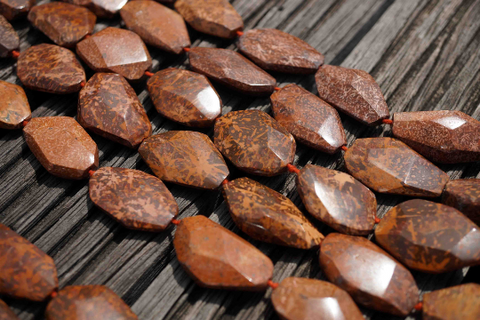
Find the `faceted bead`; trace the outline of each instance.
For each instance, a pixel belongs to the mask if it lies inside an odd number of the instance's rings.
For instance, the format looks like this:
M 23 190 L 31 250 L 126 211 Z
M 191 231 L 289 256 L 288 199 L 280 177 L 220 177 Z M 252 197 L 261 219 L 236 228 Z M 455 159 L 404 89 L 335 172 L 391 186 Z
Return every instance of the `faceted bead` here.
M 253 29 L 246 32 L 239 38 L 238 45 L 239 51 L 253 61 L 264 70 L 268 70 L 296 74 L 306 74 L 315 73 L 324 61 L 324 56 L 314 48 L 304 41 L 292 35 L 276 29 Z
M 362 320 L 364 319 L 362 314 L 347 292 L 328 282 L 314 279 L 290 277 L 283 280 L 273 292 L 271 298 L 275 310 L 281 319 L 296 320 L 304 320 L 319 319 L 319 317 L 323 320 Z
M 157 111 L 165 117 L 172 120 L 188 126 L 197 127 L 207 127 L 212 126 L 216 118 L 221 115 L 222 101 L 218 94 L 206 77 L 197 73 L 185 70 L 172 68 L 167 68 L 156 73 L 148 80 L 147 85 L 149 93 Z
M 23 89 L 20 86 L 3 81 L 0 81 L 0 96 L 2 97 L 0 101 L 0 128 L 5 129 L 17 129 L 22 127 L 22 121 L 31 119 L 31 112 L 28 100 Z
M 480 284 L 469 283 L 426 293 L 425 293 L 423 297 L 422 320 L 476 320 L 480 319 Z
M 253 238 L 262 241 L 302 249 L 310 249 L 318 246 L 324 237 L 304 216 L 300 210 L 286 197 L 279 193 L 255 181 L 248 178 L 239 178 L 224 185 L 223 190 L 223 194 L 232 217 L 237 226 L 244 232 Z
M 480 179 L 460 179 L 456 180 L 452 180 L 448 182 L 444 191 L 443 194 L 442 202 L 447 205 L 455 208 L 460 211 L 476 224 L 480 226 Z
M 359 180 L 370 188 L 381 193 L 400 194 L 404 195 L 426 197 L 437 197 L 441 195 L 445 185 L 449 179 L 448 175 L 437 167 L 414 151 L 402 142 L 398 140 L 390 138 L 381 137 L 379 138 L 369 138 L 357 139 L 344 155 L 346 168 L 352 176 Z
M 373 243 L 365 238 L 333 233 L 330 233 L 322 243 L 320 253 L 320 265 L 327 278 L 332 282 L 348 292 L 356 302 L 368 308 L 400 316 L 406 316 L 413 308 L 417 302 L 419 293 L 414 278 L 406 268 Z
M 120 143 L 131 148 L 135 148 L 145 139 L 151 135 L 152 129 L 151 124 L 144 109 L 135 92 L 129 84 L 121 75 L 109 73 L 95 73 L 80 92 L 79 96 L 78 111 L 77 115 L 79 123 L 85 128 L 113 141 Z
M 394 136 L 402 141 L 431 161 L 442 163 L 456 163 L 480 161 L 480 121 L 476 120 L 460 111 L 446 110 L 440 111 L 427 111 L 395 113 L 392 131 Z
M 243 20 L 228 0 L 204 0 L 200 1 L 196 0 L 177 0 L 175 3 L 175 8 L 191 26 L 194 29 L 200 32 L 223 38 L 235 38 L 237 35 L 237 31 L 243 30 Z
M 8 20 L 12 20 L 26 15 L 29 11 L 35 4 L 37 0 L 0 0 L 0 15 L 2 15 Z
M 478 227 L 457 210 L 451 207 L 425 200 L 416 199 L 404 202 L 391 209 L 383 218 L 375 230 L 375 237 L 377 242 L 401 262 L 411 269 L 432 273 L 441 273 L 456 270 L 464 267 L 478 264 L 480 260 L 480 231 Z
M 340 150 L 341 147 L 346 144 L 346 138 L 343 126 L 337 111 L 331 106 L 313 94 L 295 84 L 289 84 L 271 95 L 272 108 L 275 119 L 283 126 L 299 141 L 311 147 L 326 153 L 332 154 Z
M 145 161 L 157 177 L 163 180 L 182 185 L 206 189 L 217 189 L 221 184 L 229 175 L 229 170 L 221 154 L 216 148 L 208 136 L 202 133 L 191 131 L 169 131 L 148 138 L 140 145 L 139 152 L 144 161 Z
M 218 119 L 215 124 L 214 137 L 215 144 L 222 154 L 241 170 L 254 174 L 267 176 L 271 176 L 279 174 L 287 170 L 287 165 L 293 162 L 296 146 L 294 138 L 287 131 L 265 112 L 257 110 L 245 110 L 230 112 Z
M 173 243 L 175 248 L 178 260 L 182 266 L 198 285 L 209 288 L 260 291 L 266 289 L 268 280 L 273 276 L 273 264 L 269 258 L 251 244 L 227 229 L 201 215 L 182 219 L 177 227 Z
M 189 59 L 192 70 L 205 75 L 213 80 L 241 93 L 255 96 L 271 94 L 274 90 L 276 80 L 270 75 L 261 69 L 237 52 L 231 50 L 214 48 L 205 48 L 195 47 L 190 49 L 189 54 Z
M 16 315 L 8 306 L 4 301 L 0 300 L 0 320 L 19 320 L 19 319 Z
M 2 35 L 0 39 L 0 58 L 4 58 L 10 56 L 13 50 L 18 50 L 19 46 L 19 38 L 16 32 L 10 23 L 0 14 L 0 34 Z
M 344 68 L 337 66 L 325 65 L 320 67 L 315 76 L 318 93 L 321 98 L 334 106 L 342 112 L 367 125 L 377 125 L 384 119 L 389 118 L 389 110 L 380 88 L 371 75 L 362 70 Z
M 42 44 L 33 46 L 20 54 L 17 64 L 17 74 L 22 83 L 29 89 L 58 94 L 64 94 L 78 92 L 86 79 L 85 71 L 76 57 L 74 53 L 67 49 L 59 46 L 47 44 Z
M 138 34 L 146 43 L 153 46 L 172 53 L 178 54 L 182 53 L 184 48 L 190 47 L 190 38 L 183 18 L 176 12 L 154 1 L 130 1 L 120 11 L 121 16 L 125 23 L 127 28 Z
M 110 289 L 101 285 L 85 285 L 83 286 L 68 286 L 58 292 L 58 294 L 48 304 L 45 313 L 46 320 L 62 320 L 66 319 L 73 320 L 102 319 L 131 320 L 137 320 L 137 317 L 123 300 Z
M 375 223 L 377 201 L 373 192 L 351 176 L 342 172 L 308 164 L 297 174 L 297 190 L 308 212 L 321 221 L 338 231 L 343 233 L 355 235 L 367 235 L 372 231 Z
M 138 35 L 130 31 L 117 28 L 109 27 L 82 41 L 77 44 L 77 53 L 90 68 L 97 72 L 112 72 L 120 74 L 130 81 L 139 80 L 152 65 L 152 61 L 146 46 Z
M 98 168 L 98 149 L 96 144 L 81 126 L 72 117 L 59 116 L 51 117 L 34 118 L 30 120 L 24 129 L 24 135 L 26 142 L 30 149 L 45 169 L 52 174 L 61 178 L 76 179 L 83 179 L 88 177 L 88 171 Z
M 0 295 L 6 295 L 14 298 L 25 299 L 36 301 L 44 301 L 58 286 L 57 273 L 53 259 L 27 240 L 22 237 L 4 225 L 0 223 Z

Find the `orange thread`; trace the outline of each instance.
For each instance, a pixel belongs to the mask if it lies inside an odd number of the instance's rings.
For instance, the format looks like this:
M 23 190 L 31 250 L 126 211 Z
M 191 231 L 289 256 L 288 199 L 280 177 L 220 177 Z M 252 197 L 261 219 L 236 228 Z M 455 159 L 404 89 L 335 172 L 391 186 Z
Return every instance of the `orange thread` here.
M 91 178 L 96 171 L 97 170 L 89 170 L 88 173 L 89 177 Z
M 391 125 L 392 123 L 393 125 L 393 120 L 389 119 L 384 119 L 383 118 L 382 123 Z
M 176 219 L 172 219 L 171 222 L 171 223 L 175 225 L 179 225 L 181 221 Z
M 244 32 L 239 30 L 237 31 L 236 32 L 237 36 L 240 37 L 244 34 Z
M 423 306 L 423 302 L 421 301 L 417 303 L 414 307 L 415 310 L 420 311 L 422 310 Z
M 11 52 L 11 56 L 15 59 L 18 59 L 19 55 L 20 57 L 20 52 L 16 50 L 14 50 Z
M 58 294 L 58 292 L 57 291 L 53 291 L 50 295 L 51 300 L 52 299 L 55 298 Z
M 22 121 L 22 126 L 24 127 L 28 124 L 29 120 L 26 120 Z
M 375 223 L 378 224 L 380 223 L 381 219 L 376 216 L 375 217 Z
M 228 179 L 224 179 L 221 184 L 224 185 L 228 184 L 230 181 Z
M 190 48 L 189 47 L 185 47 L 182 49 L 186 52 L 189 52 L 190 50 Z
M 147 71 L 145 71 L 145 75 L 149 77 L 151 77 L 155 74 L 154 73 Z
M 340 148 L 344 151 L 347 151 L 348 149 L 348 147 L 347 146 L 343 146 Z
M 86 34 L 84 38 L 85 39 L 89 38 L 90 37 L 92 36 L 90 34 Z
M 301 171 L 300 170 L 292 164 L 287 164 L 287 168 L 289 172 L 297 174 Z
M 278 87 L 274 87 L 274 88 L 275 91 L 279 91 L 283 88 Z
M 85 81 L 82 81 L 80 84 L 80 85 L 82 88 L 85 87 L 86 84 Z
M 273 280 L 268 280 L 267 283 L 267 285 L 271 287 L 272 289 L 276 289 L 277 288 L 279 284 L 275 282 L 271 281 Z

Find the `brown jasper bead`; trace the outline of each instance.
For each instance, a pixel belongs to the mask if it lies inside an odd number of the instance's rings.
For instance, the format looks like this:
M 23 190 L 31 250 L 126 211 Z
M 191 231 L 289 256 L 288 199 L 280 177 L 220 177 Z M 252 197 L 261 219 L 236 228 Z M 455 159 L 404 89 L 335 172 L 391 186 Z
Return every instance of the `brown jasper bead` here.
M 34 0 L 0 0 L 0 15 L 2 15 L 8 20 L 13 20 L 26 15 L 33 6 L 35 5 L 36 1 Z
M 175 3 L 175 8 L 190 25 L 194 29 L 200 32 L 219 37 L 231 39 L 237 36 L 237 31 L 243 30 L 243 20 L 228 0 L 204 0 L 200 1 L 196 0 L 177 0 Z
M 16 315 L 8 306 L 4 301 L 0 300 L 0 320 L 18 320 L 18 318 Z
M 400 316 L 406 316 L 413 308 L 417 302 L 419 293 L 414 278 L 408 270 L 377 246 L 365 238 L 332 233 L 324 239 L 321 245 L 320 256 L 320 265 L 327 278 L 332 282 L 348 292 L 357 303 L 372 309 Z
M 108 73 L 98 73 L 93 75 L 79 94 L 78 111 L 77 115 L 79 123 L 85 128 L 106 138 L 124 145 L 131 148 L 135 148 L 145 139 L 151 135 L 152 127 L 147 115 L 141 103 L 132 87 L 129 84 L 121 75 Z
M 77 44 L 77 53 L 84 62 L 92 69 L 97 72 L 109 72 L 118 73 L 130 81 L 138 80 L 144 76 L 146 70 L 150 68 L 152 64 L 152 60 L 146 47 L 141 38 L 136 34 L 128 30 L 109 27 L 83 40 Z
M 4 58 L 9 56 L 13 50 L 18 50 L 19 46 L 19 38 L 16 32 L 10 23 L 0 14 L 0 34 L 2 35 L 0 39 L 0 58 Z
M 461 285 L 434 291 L 424 294 L 423 298 L 422 319 L 425 320 L 476 320 L 480 319 L 480 284 L 469 283 Z
M 318 150 L 331 154 L 336 153 L 342 146 L 346 144 L 346 137 L 342 123 L 337 111 L 331 106 L 313 94 L 295 84 L 289 84 L 270 96 L 274 118 L 292 134 L 298 141 Z
M 192 70 L 202 74 L 217 82 L 241 93 L 253 96 L 258 96 L 271 94 L 274 90 L 276 82 L 274 78 L 237 52 L 231 50 L 214 48 L 207 48 L 195 47 L 190 49 L 188 54 L 190 63 Z
M 249 173 L 266 176 L 271 176 L 279 174 L 287 170 L 287 165 L 293 162 L 296 146 L 293 136 L 265 112 L 257 110 L 241 110 L 227 113 L 216 121 L 214 131 L 214 140 L 215 144 L 222 154 L 240 169 Z
M 314 48 L 304 41 L 292 35 L 276 29 L 253 29 L 244 33 L 239 39 L 238 44 L 238 48 L 240 52 L 248 57 L 264 70 L 268 70 L 296 74 L 306 74 L 315 73 L 324 61 L 324 56 Z
M 455 208 L 459 210 L 471 220 L 478 225 L 480 225 L 480 179 L 460 179 L 456 180 L 452 180 L 448 182 L 443 193 L 442 202 L 447 205 Z
M 378 138 L 369 138 L 357 139 L 354 143 L 346 152 L 344 156 L 346 168 L 350 174 L 370 188 L 381 193 L 397 194 L 413 196 L 428 197 L 437 197 L 441 195 L 445 186 L 449 179 L 448 175 L 402 142 L 391 138 L 380 137 Z
M 273 274 L 273 263 L 269 258 L 251 244 L 227 229 L 203 216 L 196 216 L 183 219 L 177 227 L 173 243 L 176 251 L 178 260 L 184 269 L 198 285 L 209 288 L 220 289 L 229 289 L 255 291 L 261 291 L 267 288 L 267 283 Z
M 313 279 L 290 277 L 283 280 L 273 292 L 271 297 L 272 303 L 277 313 L 282 320 L 312 320 L 321 318 L 323 320 L 362 320 L 364 319 L 362 314 L 348 293 L 331 283 L 324 281 Z
M 68 286 L 58 292 L 57 296 L 51 300 L 47 306 L 45 313 L 46 320 L 63 320 L 65 319 L 72 320 L 106 319 L 125 320 L 137 320 L 137 317 L 123 300 L 110 289 L 101 285 L 87 285 L 83 286 Z
M 0 101 L 0 128 L 5 129 L 17 129 L 21 127 L 24 120 L 29 120 L 31 117 L 31 112 L 28 100 L 23 89 L 20 86 L 3 81 L 0 81 L 0 97 L 3 97 Z
M 286 197 L 279 193 L 255 181 L 248 178 L 239 178 L 224 185 L 223 190 L 223 194 L 232 217 L 237 226 L 244 232 L 253 238 L 262 241 L 302 249 L 309 249 L 318 247 L 324 237 L 304 216 L 300 210 Z
M 219 95 L 205 76 L 197 73 L 185 70 L 173 68 L 167 68 L 156 73 L 148 80 L 147 85 L 148 91 L 157 111 L 165 117 L 171 120 L 188 126 L 197 127 L 207 127 L 212 126 L 216 118 L 221 114 L 222 102 Z
M 350 69 L 337 66 L 325 65 L 320 67 L 315 76 L 318 93 L 321 98 L 334 106 L 342 112 L 364 124 L 372 126 L 381 123 L 382 120 L 389 117 L 389 110 L 380 88 L 371 75 L 362 70 Z
M 444 163 L 456 163 L 480 161 L 480 122 L 460 111 L 446 110 L 440 111 L 427 111 L 395 113 L 393 119 L 393 135 L 430 160 L 435 162 Z
M 59 116 L 54 117 L 44 117 L 31 119 L 23 130 L 26 142 L 32 152 L 47 171 L 52 174 L 61 178 L 76 179 L 83 179 L 88 177 L 88 171 L 97 169 L 99 161 L 97 145 L 80 125 L 72 117 Z
M 165 181 L 187 186 L 205 189 L 217 189 L 221 184 L 229 175 L 229 170 L 221 154 L 216 148 L 208 136 L 202 133 L 191 131 L 169 131 L 148 138 L 140 145 L 139 152 L 142 158 L 152 170 L 156 176 Z
M 425 200 L 416 199 L 404 202 L 391 209 L 383 218 L 375 230 L 376 241 L 385 249 L 406 266 L 415 270 L 431 273 L 441 273 L 455 270 L 480 263 L 480 231 L 478 227 L 457 210 L 446 205 L 435 203 Z
M 25 299 L 36 301 L 44 301 L 58 286 L 57 273 L 53 259 L 27 240 L 16 233 L 4 225 L 0 223 L 0 295 L 6 295 L 14 298 Z

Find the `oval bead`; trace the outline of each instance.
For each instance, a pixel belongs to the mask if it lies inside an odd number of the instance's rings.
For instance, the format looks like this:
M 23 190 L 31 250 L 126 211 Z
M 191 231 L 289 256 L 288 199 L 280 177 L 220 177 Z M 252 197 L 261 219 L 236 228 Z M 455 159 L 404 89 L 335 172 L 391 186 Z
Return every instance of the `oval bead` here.
M 0 15 L 2 15 L 8 20 L 13 20 L 25 16 L 29 11 L 35 4 L 37 0 L 0 0 Z
M 0 300 L 0 320 L 19 320 L 19 319 L 16 315 L 8 306 L 4 301 Z
M 22 127 L 22 122 L 31 118 L 31 112 L 28 100 L 23 89 L 20 86 L 3 81 L 0 81 L 0 95 L 2 98 L 0 101 L 0 129 L 17 129 Z
M 10 23 L 0 14 L 0 34 L 2 35 L 0 38 L 0 58 L 4 58 L 10 56 L 13 50 L 19 50 L 19 38 L 16 32 Z
M 480 226 L 480 179 L 459 179 L 457 180 L 452 180 L 448 182 L 443 193 L 442 202 L 447 205 L 455 208 L 460 211 L 476 224 Z
M 423 297 L 422 320 L 455 320 L 459 319 L 464 320 L 476 320 L 480 319 L 480 284 L 469 283 L 461 285 L 434 291 L 424 294 Z

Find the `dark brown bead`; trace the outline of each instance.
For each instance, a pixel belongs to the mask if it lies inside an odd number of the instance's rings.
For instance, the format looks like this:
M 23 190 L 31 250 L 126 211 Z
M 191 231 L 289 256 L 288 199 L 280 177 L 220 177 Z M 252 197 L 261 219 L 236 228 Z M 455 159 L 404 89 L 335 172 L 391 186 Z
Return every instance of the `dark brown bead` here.
M 0 128 L 5 129 L 17 129 L 22 127 L 22 121 L 31 119 L 31 112 L 28 100 L 23 89 L 20 86 L 3 81 L 0 81 Z
M 17 320 L 19 319 L 16 315 L 8 306 L 4 301 L 0 300 L 0 320 Z
M 223 194 L 232 217 L 237 226 L 244 232 L 253 238 L 262 241 L 302 249 L 309 249 L 318 247 L 324 237 L 304 216 L 300 210 L 286 197 L 279 193 L 255 181 L 248 178 L 240 178 L 227 183 L 223 188 Z
M 362 70 L 344 68 L 337 66 L 325 65 L 320 67 L 315 76 L 318 93 L 321 98 L 334 106 L 342 112 L 367 125 L 377 125 L 384 119 L 389 118 L 389 110 L 380 88 L 371 75 Z
M 267 176 L 271 176 L 279 174 L 287 170 L 287 165 L 293 162 L 296 146 L 293 136 L 265 112 L 257 110 L 244 110 L 238 111 L 230 112 L 218 119 L 215 124 L 214 137 L 215 144 L 222 154 L 241 170 L 254 174 Z
M 432 273 L 441 273 L 455 270 L 480 263 L 480 231 L 478 227 L 457 210 L 451 207 L 425 200 L 416 199 L 404 202 L 391 209 L 383 218 L 375 230 L 375 237 L 377 242 L 401 262 L 411 269 Z
M 442 201 L 446 205 L 454 207 L 460 211 L 476 224 L 480 226 L 480 179 L 459 179 L 457 180 L 452 180 L 448 182 L 444 191 Z
M 4 225 L 0 223 L 0 295 L 6 295 L 14 298 L 25 299 L 36 301 L 44 301 L 58 286 L 57 273 L 53 259 L 27 240 L 22 237 Z
M 19 46 L 19 38 L 16 32 L 10 23 L 0 14 L 0 34 L 2 35 L 0 39 L 0 58 L 4 58 L 9 56 L 13 50 L 18 50 Z
M 274 78 L 237 52 L 231 50 L 214 48 L 205 48 L 195 47 L 190 49 L 189 54 L 190 67 L 195 71 L 205 75 L 213 80 L 241 93 L 254 96 L 267 95 L 273 92 L 276 82 Z
M 17 65 L 17 74 L 22 83 L 29 89 L 41 91 L 50 93 L 63 94 L 78 92 L 81 88 L 82 84 L 86 81 L 85 71 L 76 57 L 74 53 L 67 49 L 59 46 L 47 44 L 42 44 L 33 46 L 20 54 Z
M 0 15 L 2 15 L 8 20 L 12 20 L 26 15 L 29 11 L 35 4 L 37 0 L 0 0 Z
M 437 197 L 441 195 L 446 184 L 449 179 L 448 175 L 402 142 L 398 140 L 390 138 L 381 137 L 379 138 L 371 138 L 357 139 L 344 155 L 346 168 L 352 176 L 359 180 L 370 188 L 381 193 L 400 194 L 404 195 L 426 197 Z
M 93 75 L 79 94 L 78 111 L 77 115 L 79 123 L 85 128 L 108 139 L 122 144 L 131 148 L 136 148 L 143 140 L 151 135 L 152 129 L 150 122 L 145 111 L 134 90 L 121 75 L 108 73 L 98 73 Z
M 365 238 L 331 233 L 324 240 L 321 245 L 320 258 L 320 265 L 327 278 L 332 282 L 348 292 L 356 302 L 368 308 L 400 316 L 406 316 L 413 308 L 417 302 L 419 293 L 414 278 L 408 270 L 377 246 Z
M 424 294 L 423 299 L 422 320 L 476 320 L 480 319 L 480 284 L 469 283 L 461 285 L 434 291 Z
M 291 133 L 298 141 L 318 150 L 331 154 L 339 151 L 342 146 L 346 144 L 346 138 L 343 126 L 337 111 L 331 106 L 313 94 L 295 84 L 289 84 L 271 95 L 272 108 L 275 119 Z
M 165 117 L 172 120 L 188 126 L 197 127 L 207 127 L 212 126 L 216 118 L 221 114 L 222 102 L 220 97 L 206 77 L 197 73 L 185 70 L 173 68 L 167 68 L 156 73 L 148 80 L 147 85 L 149 93 L 157 111 Z
M 269 258 L 251 244 L 227 229 L 203 216 L 195 216 L 182 219 L 177 228 L 173 242 L 178 260 L 184 269 L 198 285 L 209 288 L 260 291 L 266 289 L 268 280 L 272 277 L 274 265 Z
M 170 131 L 149 137 L 140 145 L 139 152 L 142 158 L 160 179 L 182 185 L 206 189 L 217 189 L 221 184 L 229 175 L 229 170 L 221 154 L 216 148 L 208 136 L 202 133 L 191 131 Z

